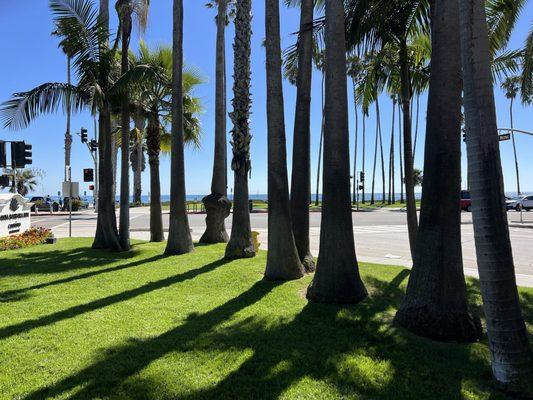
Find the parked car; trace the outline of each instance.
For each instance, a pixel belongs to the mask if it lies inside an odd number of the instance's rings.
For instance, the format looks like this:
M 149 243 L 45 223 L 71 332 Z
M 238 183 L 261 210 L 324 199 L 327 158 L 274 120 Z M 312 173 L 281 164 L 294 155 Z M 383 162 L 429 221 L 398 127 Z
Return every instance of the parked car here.
M 471 199 L 469 191 L 463 190 L 461 192 L 460 202 L 460 206 L 461 210 L 469 212 L 471 212 Z
M 32 212 L 38 211 L 45 212 L 57 212 L 60 206 L 58 202 L 54 201 L 48 196 L 44 197 L 45 196 L 35 196 L 30 199 L 30 203 L 34 203 L 31 208 Z
M 514 210 L 519 211 L 522 209 L 526 211 L 529 211 L 533 209 L 533 196 L 524 196 L 507 203 L 507 209 L 516 209 Z
M 518 199 L 506 196 L 505 195 L 506 203 L 506 210 L 508 211 L 513 210 L 516 208 L 516 204 L 518 200 Z

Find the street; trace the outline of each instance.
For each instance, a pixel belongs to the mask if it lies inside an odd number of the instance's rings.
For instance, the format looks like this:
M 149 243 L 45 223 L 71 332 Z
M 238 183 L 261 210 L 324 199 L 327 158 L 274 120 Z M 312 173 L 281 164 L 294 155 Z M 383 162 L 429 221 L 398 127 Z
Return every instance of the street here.
M 405 213 L 399 210 L 383 209 L 377 211 L 352 213 L 357 256 L 359 261 L 383 264 L 398 265 L 411 267 L 411 258 L 408 244 L 406 218 Z M 520 213 L 509 211 L 510 229 L 518 285 L 533 287 L 533 223 L 533 213 L 523 213 L 526 227 L 519 227 Z M 473 230 L 470 213 L 462 213 L 462 243 L 465 275 L 477 277 L 477 270 Z M 68 237 L 69 230 L 68 215 L 32 215 L 32 225 L 50 228 L 57 238 Z M 149 207 L 130 208 L 131 228 L 131 235 L 133 239 L 149 240 Z M 92 237 L 95 233 L 96 215 L 91 209 L 72 215 L 72 233 L 74 237 Z M 268 213 L 254 211 L 251 215 L 252 229 L 258 232 L 262 250 L 267 248 L 267 223 Z M 313 212 L 310 217 L 311 250 L 314 256 L 318 256 L 321 213 Z M 193 240 L 198 241 L 205 228 L 205 214 L 189 214 L 189 222 L 192 233 Z M 163 219 L 165 232 L 168 228 L 168 213 L 164 212 Z M 228 232 L 231 228 L 231 214 L 226 221 Z

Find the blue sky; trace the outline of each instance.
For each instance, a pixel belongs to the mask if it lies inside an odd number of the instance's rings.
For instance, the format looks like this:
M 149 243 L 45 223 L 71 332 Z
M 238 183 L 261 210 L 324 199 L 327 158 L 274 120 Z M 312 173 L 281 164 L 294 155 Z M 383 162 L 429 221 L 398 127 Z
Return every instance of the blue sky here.
M 28 90 L 45 82 L 65 82 L 66 59 L 57 46 L 57 39 L 50 36 L 53 26 L 47 0 L 0 0 L 0 54 L 4 54 L 0 71 L 0 101 L 6 101 L 13 92 Z M 213 149 L 214 112 L 215 37 L 214 10 L 206 9 L 204 0 L 185 0 L 184 46 L 186 63 L 202 71 L 206 83 L 197 88 L 196 95 L 201 98 L 205 111 L 201 116 L 203 136 L 201 150 L 186 149 L 187 194 L 206 194 L 210 189 Z M 265 64 L 264 49 L 261 45 L 264 34 L 264 1 L 253 1 L 252 88 L 253 105 L 251 121 L 252 143 L 252 177 L 250 181 L 250 194 L 261 194 L 267 192 Z M 65 129 L 65 118 L 62 114 L 42 116 L 23 131 L 15 132 L 0 129 L 0 140 L 25 140 L 33 145 L 33 166 L 45 170 L 46 176 L 36 192 L 40 194 L 57 194 L 63 178 L 63 137 Z M 148 29 L 143 38 L 149 45 L 170 44 L 172 27 L 171 15 L 172 0 L 152 0 Z M 518 153 L 523 191 L 533 191 L 533 136 L 517 136 Z M 313 79 L 312 128 L 312 186 L 314 192 L 316 184 L 316 167 L 320 129 L 320 74 L 315 71 Z M 298 10 L 282 7 L 282 47 L 287 47 L 293 43 L 298 24 Z M 74 140 L 72 170 L 74 180 L 82 181 L 82 169 L 93 166 L 89 154 L 76 135 Z M 295 88 L 285 81 L 285 116 L 290 172 Z M 502 142 L 501 149 L 506 191 L 516 191 L 512 146 L 510 142 Z M 528 2 L 511 40 L 510 47 L 515 48 L 522 46 L 533 16 L 533 2 Z M 373 155 L 375 117 L 372 111 L 367 123 L 366 175 L 369 188 Z M 385 95 L 380 100 L 382 118 L 383 140 L 387 147 L 390 143 L 391 117 L 391 102 Z M 516 129 L 533 130 L 532 108 L 515 104 L 515 125 Z M 500 89 L 495 87 L 499 127 L 509 127 L 508 103 Z M 228 103 L 230 108 L 233 63 L 232 54 L 233 26 L 227 29 Z M 92 136 L 93 118 L 87 113 L 73 116 L 72 131 L 79 131 L 80 127 L 87 127 Z M 169 159 L 163 155 L 161 165 L 162 194 L 169 193 Z M 422 96 L 420 107 L 420 145 L 423 139 L 425 128 L 426 96 Z M 423 146 L 417 145 L 415 165 L 423 168 Z M 350 103 L 351 154 L 353 152 L 354 122 L 353 107 Z M 147 172 L 143 175 L 143 194 L 147 194 L 149 176 Z M 379 170 L 376 181 L 377 193 L 381 191 Z M 112 12 L 112 27 L 116 26 L 116 16 Z M 361 146 L 358 157 L 358 169 L 360 169 Z M 81 190 L 87 190 L 88 185 L 81 183 Z M 134 48 L 139 36 L 135 36 L 133 43 Z M 231 174 L 229 180 L 231 189 L 233 178 Z M 463 153 L 463 167 L 467 163 Z

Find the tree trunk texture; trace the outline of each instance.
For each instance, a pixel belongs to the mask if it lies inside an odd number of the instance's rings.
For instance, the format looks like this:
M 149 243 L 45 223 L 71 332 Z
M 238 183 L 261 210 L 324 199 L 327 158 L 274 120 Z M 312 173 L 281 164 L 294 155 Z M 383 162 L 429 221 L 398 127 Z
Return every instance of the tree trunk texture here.
M 350 176 L 348 110 L 346 72 L 346 49 L 344 37 L 344 9 L 342 0 L 326 0 L 325 7 L 326 29 L 326 71 L 324 149 L 323 200 L 320 241 L 320 248 L 315 276 L 307 291 L 307 298 L 312 301 L 323 303 L 357 303 L 368 295 L 360 278 L 355 251 L 352 216 L 350 200 Z
M 356 99 L 356 86 L 357 88 L 355 77 L 352 81 L 353 96 L 354 106 L 355 122 L 354 143 L 354 150 L 353 175 L 352 182 L 353 186 L 352 197 L 352 202 L 354 205 L 357 201 L 358 182 L 357 173 L 357 163 L 358 141 L 358 109 Z
M 398 115 L 399 135 L 398 139 L 399 147 L 399 156 L 400 178 L 400 202 L 401 204 L 405 202 L 404 197 L 404 187 L 405 187 L 403 167 L 403 157 L 402 144 L 403 136 L 402 119 L 402 115 L 401 104 L 399 100 L 398 105 Z
M 297 88 L 293 145 L 293 161 L 291 183 L 291 193 L 290 202 L 293 234 L 300 260 L 307 272 L 313 272 L 315 268 L 315 262 L 310 250 L 309 205 L 311 194 L 311 163 L 310 159 L 311 143 L 310 120 L 311 98 L 312 64 L 312 52 L 313 0 L 302 0 L 301 7 L 298 54 L 298 63 Z
M 282 87 L 279 9 L 279 0 L 265 0 L 266 63 L 268 155 L 268 247 L 265 280 L 285 280 L 298 279 L 304 275 L 304 270 L 297 251 L 292 230 L 287 170 L 284 112 L 283 91 Z
M 422 201 L 420 216 L 420 225 L 417 237 L 414 261 L 409 280 L 406 295 L 396 316 L 396 321 L 405 328 L 418 335 L 441 341 L 473 342 L 481 338 L 482 332 L 480 319 L 469 314 L 466 287 L 463 270 L 461 239 L 461 213 L 459 201 L 461 188 L 461 92 L 462 88 L 460 54 L 459 21 L 458 15 L 459 3 L 446 0 L 431 0 L 432 40 L 432 68 L 429 89 Z
M 396 100 L 393 100 L 392 114 L 391 135 L 390 149 L 389 158 L 389 183 L 388 192 L 389 190 L 388 199 L 388 204 L 392 204 L 395 203 L 395 196 L 394 192 L 395 188 L 394 181 L 395 181 L 394 174 L 394 147 L 395 125 L 395 118 L 396 104 Z
M 96 249 L 108 249 L 112 251 L 121 251 L 116 222 L 115 205 L 113 194 L 113 176 L 108 172 L 113 170 L 112 153 L 111 112 L 108 104 L 104 102 L 99 111 L 99 157 L 98 155 L 99 169 L 98 211 L 96 232 L 92 247 Z M 107 0 L 100 0 L 99 19 L 105 30 L 108 30 L 109 22 L 109 4 Z M 103 81 L 99 83 L 104 88 L 107 86 L 106 77 L 102 77 Z M 100 43 L 101 48 L 109 45 L 107 39 L 104 43 Z
M 386 195 L 385 190 L 386 192 L 385 175 L 386 177 L 385 168 L 384 158 L 383 145 L 383 140 L 382 136 L 381 121 L 379 103 L 378 98 L 376 98 L 376 105 L 378 124 L 379 137 L 380 149 L 381 167 L 382 177 L 382 203 L 385 204 L 386 200 Z
M 126 251 L 130 249 L 130 216 L 129 207 L 130 203 L 129 182 L 129 168 L 130 158 L 129 154 L 130 144 L 130 121 L 129 98 L 129 91 L 127 90 L 122 94 L 121 105 L 121 168 L 120 191 L 119 231 L 119 238 L 122 249 Z M 121 73 L 124 74 L 129 70 L 129 60 L 128 58 L 129 44 L 131 33 L 131 12 L 129 2 L 124 2 L 119 11 L 119 15 L 121 19 L 122 32 Z
M 250 155 L 250 145 L 251 137 L 249 129 L 249 120 L 251 103 L 250 92 L 251 68 L 250 64 L 251 48 L 251 0 L 237 0 L 235 20 L 234 58 L 233 111 L 230 115 L 233 123 L 232 136 L 232 149 L 233 153 L 232 166 L 234 173 L 234 205 L 231 235 L 225 251 L 225 256 L 230 259 L 253 257 L 257 254 L 253 244 L 249 211 L 248 174 L 251 170 Z
M 144 162 L 143 134 L 145 127 L 145 117 L 138 115 L 134 115 L 134 124 L 136 131 L 137 139 L 136 137 L 135 146 L 136 156 L 134 166 L 134 197 L 133 201 L 137 204 L 142 204 L 142 174 Z
M 72 146 L 71 123 L 71 103 L 70 96 L 67 96 L 67 114 L 66 129 L 64 141 L 65 161 L 65 170 L 64 181 L 67 181 L 67 166 L 71 166 L 71 150 Z M 69 56 L 67 56 L 67 82 L 70 86 L 71 82 L 71 60 Z
M 150 172 L 150 242 L 162 242 L 164 239 L 162 214 L 160 180 L 159 167 L 160 141 L 160 131 L 157 107 L 149 117 L 147 129 L 147 150 Z
M 366 118 L 365 111 L 363 108 L 362 119 L 362 168 L 363 178 L 365 178 L 365 165 L 366 143 Z M 365 179 L 362 179 L 361 183 L 362 189 L 362 203 L 364 204 L 366 203 L 365 194 Z
M 533 397 L 533 361 L 526 328 L 521 312 L 516 284 L 514 266 L 505 205 L 503 178 L 500 157 L 492 79 L 490 69 L 489 45 L 485 11 L 485 2 L 481 0 L 460 0 L 461 47 L 464 87 L 464 103 L 467 149 L 472 205 L 472 214 L 481 291 L 486 319 L 489 347 L 492 354 L 492 370 L 495 380 L 506 390 L 523 392 Z
M 231 208 L 231 203 L 227 197 L 227 156 L 226 133 L 226 72 L 225 49 L 225 32 L 227 13 L 227 0 L 218 0 L 218 12 L 216 20 L 217 26 L 216 49 L 216 88 L 215 133 L 214 156 L 213 173 L 211 185 L 211 194 L 203 198 L 202 201 L 206 210 L 206 229 L 200 240 L 201 243 L 226 243 L 229 239 L 225 226 L 225 219 L 229 216 Z
M 317 174 L 316 189 L 315 202 L 315 206 L 319 206 L 320 177 L 321 165 L 323 154 L 323 148 L 324 128 L 325 120 L 324 116 L 325 110 L 324 101 L 325 93 L 324 95 L 325 79 L 325 75 L 323 71 L 322 76 L 322 95 L 321 99 L 322 105 L 321 104 L 322 115 L 321 130 L 319 144 L 318 161 Z
M 183 123 L 183 81 L 182 77 L 183 71 L 183 0 L 174 0 L 173 5 L 173 63 L 172 86 L 172 121 L 171 125 L 172 135 L 171 170 L 170 204 L 169 223 L 169 231 L 165 253 L 171 255 L 184 254 L 194 251 L 188 220 L 186 205 L 185 173 Z
M 410 249 L 413 260 L 414 258 L 418 225 L 418 221 L 414 188 L 414 172 L 411 133 L 410 105 L 411 95 L 409 66 L 407 44 L 403 40 L 400 45 L 401 90 L 401 100 L 403 112 L 403 120 L 404 160 L 405 184 L 407 219 Z

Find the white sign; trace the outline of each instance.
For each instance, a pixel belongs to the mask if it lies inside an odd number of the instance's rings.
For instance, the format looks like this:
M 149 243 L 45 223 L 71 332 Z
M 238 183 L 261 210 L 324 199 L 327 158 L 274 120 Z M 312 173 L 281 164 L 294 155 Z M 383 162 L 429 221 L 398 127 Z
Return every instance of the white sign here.
M 29 229 L 31 225 L 31 221 L 30 210 L 33 203 L 30 203 L 29 200 L 18 194 L 6 193 L 8 194 L 0 194 L 0 237 L 22 233 Z
M 67 181 L 62 183 L 62 189 L 63 197 L 79 197 L 79 182 L 69 182 Z M 70 193 L 70 189 L 72 186 L 72 193 Z

